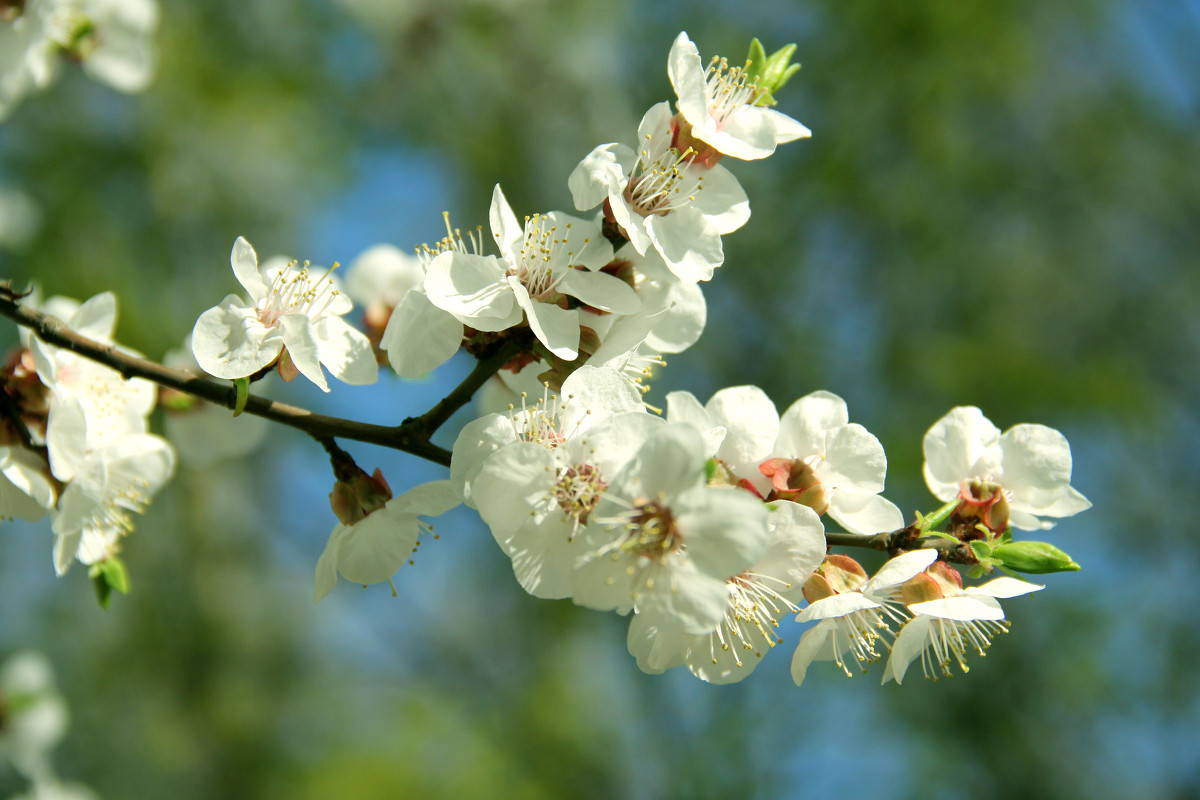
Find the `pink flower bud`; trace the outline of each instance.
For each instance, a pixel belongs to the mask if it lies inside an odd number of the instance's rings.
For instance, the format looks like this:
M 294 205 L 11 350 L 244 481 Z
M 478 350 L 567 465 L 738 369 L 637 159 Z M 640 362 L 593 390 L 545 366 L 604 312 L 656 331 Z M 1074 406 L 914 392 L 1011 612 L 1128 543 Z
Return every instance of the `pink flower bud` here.
M 371 476 L 356 466 L 343 468 L 343 476 L 336 482 L 329 496 L 332 510 L 343 524 L 350 525 L 357 523 L 373 512 L 383 507 L 393 496 L 389 486 L 378 467 Z

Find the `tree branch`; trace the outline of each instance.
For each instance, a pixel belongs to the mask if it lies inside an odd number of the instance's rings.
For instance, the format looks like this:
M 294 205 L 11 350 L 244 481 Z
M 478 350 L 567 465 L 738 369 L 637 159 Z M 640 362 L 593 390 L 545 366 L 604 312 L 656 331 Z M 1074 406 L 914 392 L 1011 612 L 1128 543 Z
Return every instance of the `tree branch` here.
M 457 410 L 470 401 L 476 391 L 504 366 L 526 349 L 527 344 L 523 339 L 515 338 L 506 341 L 493 353 L 479 360 L 469 375 L 449 394 L 421 416 L 405 420 L 405 424 L 420 425 L 420 429 L 427 437 L 431 437 Z
M 6 284 L 0 283 L 0 314 L 31 330 L 45 343 L 63 348 L 116 370 L 125 378 L 142 378 L 166 387 L 190 394 L 220 406 L 233 409 L 236 402 L 236 392 L 232 383 L 198 376 L 186 371 L 171 369 L 157 363 L 122 352 L 113 345 L 100 343 L 75 333 L 61 320 L 22 306 L 17 301 L 17 294 Z M 349 439 L 378 445 L 406 452 L 444 466 L 450 466 L 450 451 L 431 443 L 419 418 L 411 418 L 398 426 L 383 426 L 318 414 L 302 408 L 277 402 L 250 394 L 243 411 L 291 427 L 318 439 L 333 437 Z M 454 409 L 468 401 L 469 394 Z M 478 366 L 468 380 L 479 371 Z M 482 385 L 485 375 L 477 382 Z
M 971 565 L 979 562 L 969 544 L 936 536 L 922 536 L 915 525 L 899 529 L 895 531 L 869 535 L 833 532 L 826 532 L 825 537 L 829 546 L 866 548 L 886 552 L 893 557 L 903 552 L 918 549 L 937 549 L 940 559 L 948 562 Z

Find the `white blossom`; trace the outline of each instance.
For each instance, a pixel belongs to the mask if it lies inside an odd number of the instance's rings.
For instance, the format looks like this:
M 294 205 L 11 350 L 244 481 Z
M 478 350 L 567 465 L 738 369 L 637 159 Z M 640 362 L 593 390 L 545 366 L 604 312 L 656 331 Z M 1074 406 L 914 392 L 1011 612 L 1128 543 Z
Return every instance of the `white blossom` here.
M 527 217 L 523 225 L 517 220 L 498 184 L 494 189 L 490 215 L 491 230 L 499 248 L 500 258 L 452 251 L 438 255 L 430 264 L 423 288 L 430 302 L 473 329 L 488 332 L 505 331 L 526 321 L 539 341 L 554 356 L 573 361 L 578 355 L 580 336 L 580 310 L 569 306 L 568 297 L 609 313 L 632 314 L 642 305 L 630 285 L 599 270 L 612 259 L 613 251 L 597 224 L 554 211 Z
M 813 601 L 796 617 L 800 622 L 819 621 L 803 635 L 793 656 L 791 671 L 794 682 L 801 686 L 812 661 L 832 661 L 849 677 L 853 675 L 848 665 L 852 663 L 865 673 L 865 665 L 881 659 L 875 643 L 885 634 L 890 632 L 890 623 L 902 621 L 905 617 L 899 606 L 899 587 L 934 561 L 937 556 L 936 550 L 926 549 L 902 554 L 890 560 L 868 581 L 858 564 L 843 556 L 829 557 L 823 569 L 826 574 L 813 582 L 805 592 Z
M 771 480 L 760 483 L 765 491 L 773 490 L 782 496 L 794 494 L 821 513 L 826 512 L 851 533 L 872 534 L 904 527 L 903 515 L 896 506 L 879 495 L 885 486 L 886 456 L 879 440 L 858 423 L 849 423 L 846 403 L 839 397 L 826 391 L 817 391 L 797 400 L 781 417 L 778 437 L 770 459 L 759 468 Z
M 728 602 L 726 580 L 747 570 L 762 557 L 770 542 L 765 505 L 746 491 L 725 487 L 707 487 L 703 441 L 691 426 L 667 425 L 653 434 L 607 488 L 603 498 L 591 514 L 584 534 L 587 553 L 576 568 L 575 602 L 597 609 L 653 614 L 688 633 L 705 635 L 716 630 L 724 619 Z
M 668 69 L 670 79 L 677 96 L 677 107 L 691 128 L 691 135 L 709 145 L 722 154 L 749 160 L 764 158 L 774 153 L 776 145 L 811 136 L 809 129 L 790 117 L 771 108 L 755 104 L 761 93 L 754 80 L 749 78 L 742 67 L 730 67 L 726 59 L 714 57 L 708 66 L 704 67 L 697 48 L 683 31 L 676 39 L 670 51 Z
M 651 248 L 656 249 L 670 270 L 686 283 L 708 280 L 723 261 L 722 235 L 735 231 L 749 219 L 750 210 L 746 196 L 733 174 L 719 165 L 707 168 L 692 163 L 693 155 L 672 149 L 671 111 L 667 102 L 656 104 L 646 113 L 639 127 L 639 146 L 637 151 L 621 144 L 608 144 L 595 148 L 573 171 L 568 182 L 577 209 L 585 211 L 603 203 L 605 212 L 620 227 L 638 253 L 644 254 Z
M 722 684 L 740 681 L 753 671 L 766 651 L 781 642 L 776 630 L 783 616 L 797 611 L 804 585 L 825 554 L 824 532 L 819 517 L 810 509 L 795 503 L 781 502 L 769 507 L 770 544 L 762 557 L 746 571 L 726 579 L 727 604 L 724 618 L 716 630 L 708 635 L 691 634 L 662 617 L 648 614 L 635 615 L 629 626 L 628 646 L 643 671 L 655 673 L 684 663 L 692 673 L 706 682 Z
M 236 379 L 250 376 L 281 359 L 288 363 L 281 371 L 287 378 L 293 375 L 288 367 L 292 366 L 324 391 L 330 391 L 321 366 L 326 367 L 337 379 L 353 385 L 370 384 L 377 380 L 377 366 L 367 337 L 340 318 L 352 309 L 352 302 L 339 289 L 327 272 L 316 276 L 306 264 L 265 265 L 260 272 L 256 252 L 244 238 L 236 239 L 230 259 L 237 280 L 250 295 L 249 301 L 232 294 L 200 316 L 192 332 L 193 352 L 202 369 L 219 378 Z
M 1070 485 L 1072 459 L 1069 445 L 1065 437 L 1055 429 L 1035 424 L 1018 424 L 1002 434 L 975 406 L 955 408 L 932 426 L 924 438 L 924 477 L 932 493 L 945 503 L 970 491 L 973 478 L 999 486 L 1009 506 L 1008 520 L 1014 527 L 1026 530 L 1048 529 L 1056 523 L 1042 518 L 1071 516 L 1090 507 L 1091 503 Z
M 314 596 L 318 602 L 334 588 L 339 573 L 350 582 L 364 585 L 387 581 L 402 565 L 410 560 L 422 533 L 433 529 L 421 518 L 439 516 L 461 503 L 446 479 L 423 484 L 389 500 L 381 507 L 351 524 L 340 523 L 333 529 L 316 568 Z
M 936 679 L 939 672 L 949 678 L 952 659 L 957 663 L 964 674 L 969 671 L 965 656 L 972 649 L 982 657 L 996 634 L 1007 631 L 1008 626 L 998 599 L 1013 597 L 1040 590 L 1045 587 L 1008 577 L 1000 577 L 980 586 L 963 589 L 941 582 L 944 596 L 907 605 L 912 617 L 901 630 L 892 647 L 891 655 L 885 668 L 882 683 L 891 680 L 901 683 L 909 665 L 919 657 L 925 677 Z

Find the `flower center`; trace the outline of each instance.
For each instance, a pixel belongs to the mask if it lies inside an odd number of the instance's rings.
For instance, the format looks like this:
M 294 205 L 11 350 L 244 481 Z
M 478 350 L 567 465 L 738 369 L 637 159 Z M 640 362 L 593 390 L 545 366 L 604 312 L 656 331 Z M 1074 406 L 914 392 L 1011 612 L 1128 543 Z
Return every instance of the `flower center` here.
M 705 89 L 708 112 L 719 129 L 728 118 L 743 106 L 753 104 L 760 94 L 757 84 L 757 77 L 751 78 L 746 71 L 749 61 L 745 66 L 731 67 L 727 59 L 714 56 L 705 72 L 706 91 Z
M 577 432 L 583 421 L 582 415 L 571 430 L 564 430 L 565 415 L 574 399 L 574 395 L 567 395 L 564 399 L 550 392 L 550 383 L 545 381 L 543 395 L 531 406 L 527 405 L 527 392 L 521 392 L 521 407 L 518 412 L 513 404 L 509 406 L 509 415 L 518 436 L 523 441 L 538 444 L 549 450 L 554 450 Z
M 595 508 L 603 494 L 607 483 L 602 479 L 598 468 L 587 463 L 568 467 L 561 472 L 553 490 L 553 496 L 559 507 L 573 522 L 572 538 L 579 528 L 586 524 L 591 511 Z
M 509 274 L 516 276 L 533 298 L 545 302 L 556 302 L 559 298 L 554 289 L 566 274 L 576 253 L 567 249 L 571 223 L 565 223 L 561 236 L 557 226 L 546 215 L 536 214 L 525 218 L 524 238 L 515 264 L 509 265 Z M 590 239 L 584 239 L 585 245 Z
M 267 294 L 257 305 L 258 320 L 266 327 L 275 327 L 284 314 L 300 313 L 314 320 L 318 319 L 339 293 L 333 286 L 333 281 L 329 274 L 340 265 L 336 262 L 322 276 L 314 278 L 309 272 L 310 262 L 305 261 L 299 269 L 294 268 L 298 262 L 294 261 L 277 272 L 273 278 Z
M 679 551 L 683 545 L 683 537 L 676 524 L 670 509 L 660 498 L 649 502 L 644 501 L 632 509 L 626 521 L 627 536 L 620 545 L 620 549 L 630 555 L 660 562 L 669 555 Z
M 681 153 L 669 147 L 652 159 L 650 150 L 643 149 L 633 169 L 623 197 L 634 211 L 643 217 L 654 215 L 665 215 L 694 201 L 696 196 L 703 188 L 703 175 L 689 168 L 696 153 L 690 148 Z

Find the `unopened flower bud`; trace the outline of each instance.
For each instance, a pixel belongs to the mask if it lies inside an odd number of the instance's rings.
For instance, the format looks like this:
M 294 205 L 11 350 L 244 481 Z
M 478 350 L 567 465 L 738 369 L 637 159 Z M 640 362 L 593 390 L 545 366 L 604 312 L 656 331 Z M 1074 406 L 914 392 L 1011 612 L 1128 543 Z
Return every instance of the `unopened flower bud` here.
M 342 476 L 335 484 L 329 496 L 332 510 L 341 522 L 346 525 L 351 525 L 360 521 L 373 512 L 383 507 L 393 496 L 389 486 L 378 467 L 371 476 L 356 465 L 345 470 L 350 473 Z
M 827 511 L 829 504 L 828 495 L 816 475 L 814 468 L 804 460 L 798 459 L 774 458 L 762 462 L 759 468 L 763 475 L 771 479 L 773 490 L 768 499 L 772 501 L 780 499 L 787 500 L 809 506 L 820 516 Z
M 805 584 L 803 591 L 806 600 L 810 603 L 838 594 L 855 591 L 868 581 L 866 572 L 853 558 L 839 554 L 829 554 Z
M 924 572 L 920 573 L 904 583 L 901 588 L 901 594 L 906 605 L 945 598 L 962 592 L 962 576 L 953 568 L 941 561 L 936 561 Z
M 1005 567 L 1021 573 L 1038 574 L 1067 571 L 1076 571 L 1081 568 L 1067 553 L 1048 543 L 1032 541 L 1007 542 L 995 548 L 991 552 L 992 557 L 1000 559 Z

